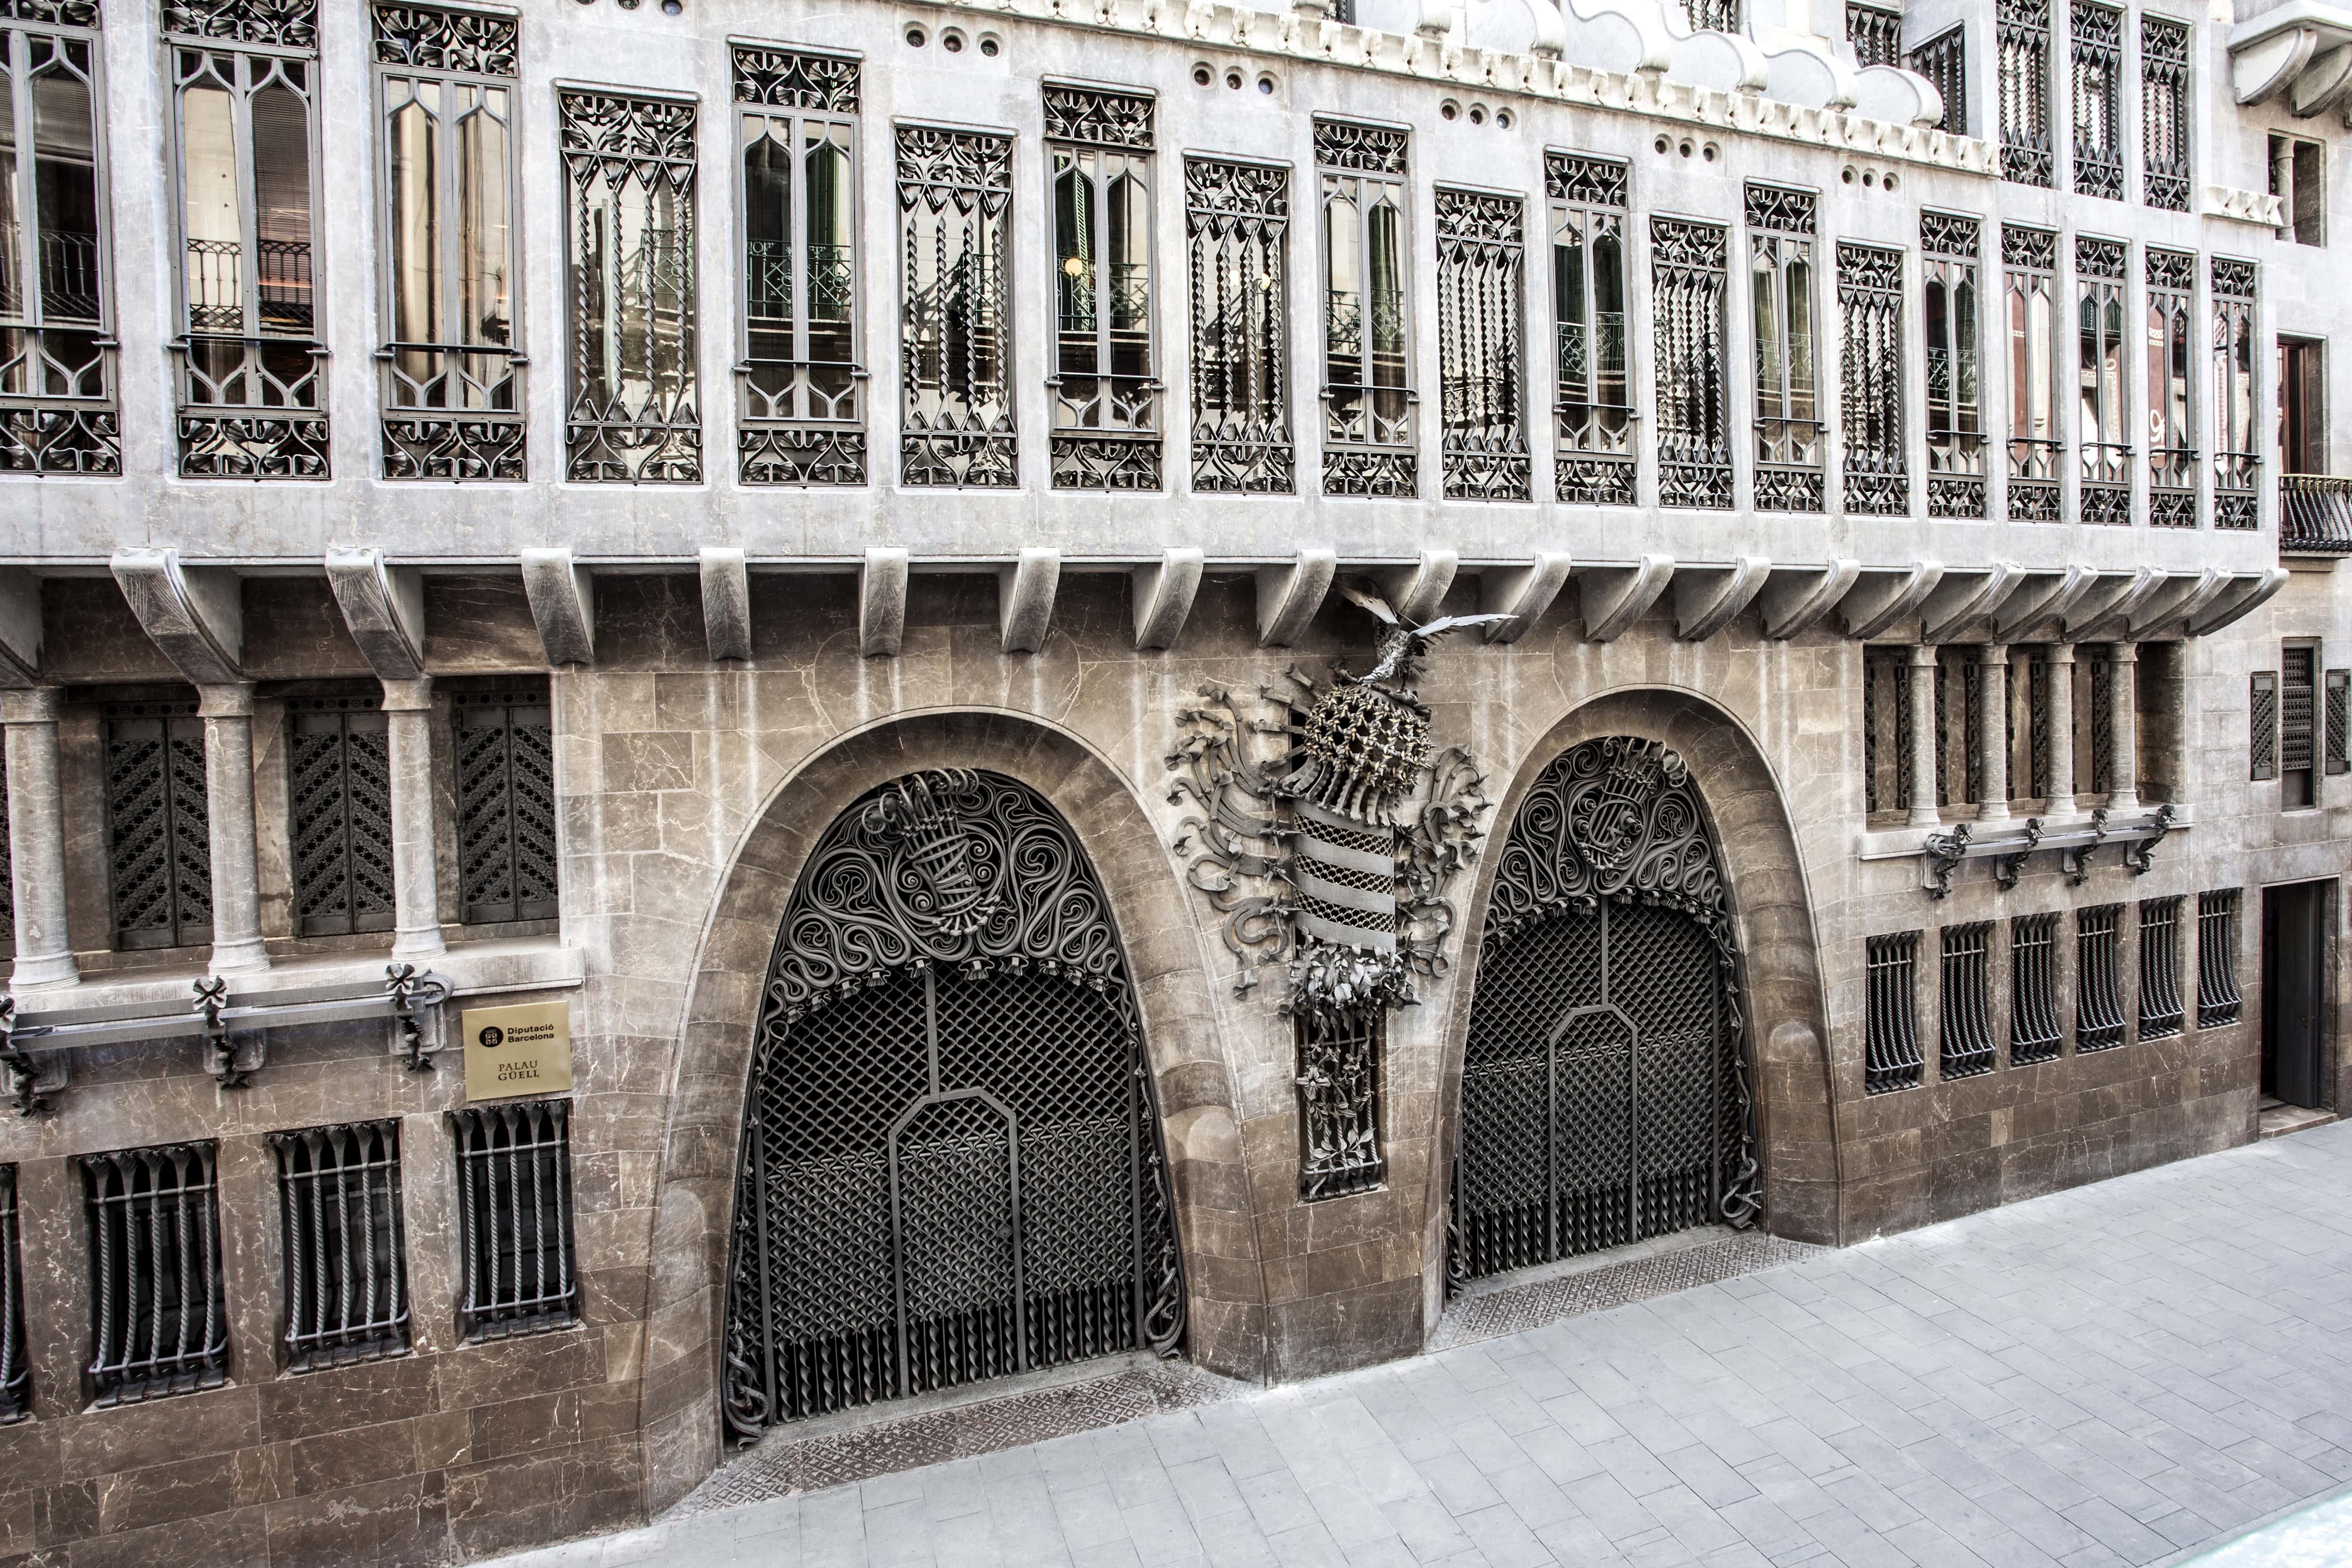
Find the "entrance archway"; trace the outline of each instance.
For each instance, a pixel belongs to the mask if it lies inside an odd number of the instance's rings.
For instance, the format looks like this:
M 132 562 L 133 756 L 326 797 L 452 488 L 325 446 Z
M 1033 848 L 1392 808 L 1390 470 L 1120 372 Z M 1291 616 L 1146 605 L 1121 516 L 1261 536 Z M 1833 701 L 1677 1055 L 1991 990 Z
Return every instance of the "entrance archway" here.
M 1717 853 L 1684 758 L 1660 742 L 1618 734 L 1585 740 L 1553 760 L 1519 800 L 1499 853 L 1487 904 L 1463 1061 L 1449 1279 L 1454 1283 L 1706 1224 L 1752 1225 L 1762 1209 L 1753 1085 L 1739 998 L 1738 952 Z
M 1125 1350 L 1173 1351 L 1185 1332 L 1185 1294 L 1168 1173 L 1133 984 L 1103 889 L 1068 826 L 1034 789 L 998 773 L 936 769 L 895 779 L 857 800 L 824 834 L 797 881 L 768 970 L 745 1103 L 727 1285 L 721 1408 L 728 1436 L 741 1442 L 782 1421 Z

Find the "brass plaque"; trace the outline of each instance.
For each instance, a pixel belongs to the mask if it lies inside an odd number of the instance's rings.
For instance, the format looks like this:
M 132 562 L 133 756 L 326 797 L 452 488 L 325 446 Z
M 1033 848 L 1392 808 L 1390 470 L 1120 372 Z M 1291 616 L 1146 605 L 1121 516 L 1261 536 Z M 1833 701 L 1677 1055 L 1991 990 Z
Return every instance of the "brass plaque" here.
M 572 1087 L 572 1071 L 567 1001 L 556 1001 L 466 1010 L 462 1016 L 467 1101 L 565 1092 Z

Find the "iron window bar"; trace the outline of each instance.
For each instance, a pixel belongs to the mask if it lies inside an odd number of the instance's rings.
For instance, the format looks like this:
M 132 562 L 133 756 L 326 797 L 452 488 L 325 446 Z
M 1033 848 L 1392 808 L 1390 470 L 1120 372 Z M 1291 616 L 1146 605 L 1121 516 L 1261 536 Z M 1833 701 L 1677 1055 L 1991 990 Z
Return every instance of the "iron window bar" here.
M 2278 674 L 2265 671 L 2250 675 L 2249 698 L 2249 781 L 2275 780 L 2278 773 Z
M 2114 1049 L 2125 1045 L 2126 1037 L 2121 989 L 2123 905 L 2118 904 L 2081 909 L 2076 912 L 2077 963 L 2076 1051 L 2078 1054 Z
M 1997 0 L 1996 22 L 2000 175 L 2006 181 L 2046 188 L 2055 183 L 2050 73 L 2051 0 Z
M 2010 1065 L 2027 1065 L 2056 1059 L 2063 1040 L 2057 1009 L 2057 912 L 2013 917 L 2011 923 L 2011 987 Z
M 268 990 L 267 999 L 238 1003 L 228 978 L 208 977 L 192 982 L 192 998 L 102 1006 L 21 1010 L 23 998 L 0 995 L 0 1067 L 19 1116 L 48 1110 L 48 1099 L 68 1083 L 66 1051 L 120 1043 L 196 1038 L 204 1040 L 208 1068 L 225 1087 L 236 1087 L 266 1063 L 266 1031 L 300 1025 L 386 1018 L 395 1022 L 394 1045 L 414 1071 L 429 1070 L 438 1031 L 438 1010 L 453 995 L 449 981 L 405 964 L 387 964 L 384 982 L 362 981 Z
M 1929 80 L 1939 91 L 1944 111 L 1938 128 L 1957 137 L 1969 134 L 1967 96 L 1967 75 L 1964 24 L 1956 24 L 1908 54 L 1907 68 Z
M 1997 883 L 2004 889 L 2015 887 L 2029 855 L 2047 852 L 2059 855 L 2059 868 L 2076 887 L 2087 879 L 2094 852 L 2110 844 L 2123 849 L 2122 864 L 2137 876 L 2151 869 L 2156 846 L 2180 825 L 2178 807 L 2165 802 L 2150 809 L 2145 817 L 2118 819 L 2104 807 L 2092 810 L 2085 821 L 2052 825 L 2042 817 L 2029 818 L 2021 826 L 1979 834 L 1973 822 L 1960 822 L 1948 831 L 1927 834 L 1921 850 L 1921 886 L 1934 900 L 1948 894 L 1954 872 L 1968 860 L 1995 859 Z
M 1631 249 L 1627 227 L 1628 165 L 1612 160 L 1547 151 L 1546 183 L 1551 226 L 1554 353 L 1553 412 L 1556 417 L 1555 496 L 1563 504 L 1632 506 L 1636 501 L 1636 467 L 1632 432 L 1640 412 L 1631 406 L 1626 306 Z
M 2122 136 L 2123 11 L 2088 0 L 2069 0 L 2073 100 L 2074 193 L 2104 199 L 2121 200 L 2125 197 Z
M 1845 8 L 1846 31 L 1860 67 L 1900 66 L 1902 62 L 1902 13 L 1900 5 L 1890 7 L 1860 0 L 1848 0 Z
M 90 1231 L 92 1343 L 86 1370 L 96 1406 L 104 1407 L 219 1386 L 226 1380 L 228 1351 L 226 1309 L 220 1254 L 215 1144 L 205 1142 L 80 1155 Z
M 1990 1072 L 1996 1065 L 1991 1013 L 1990 954 L 1992 927 L 1989 921 L 1945 928 L 1941 936 L 1940 1077 L 1947 1081 Z
M 31 1382 L 24 1310 L 24 1284 L 16 1166 L 0 1166 L 0 1426 L 25 1420 L 31 1413 Z
M 1523 203 L 1516 197 L 1441 187 L 1435 193 L 1443 486 L 1448 499 L 1532 500 L 1532 472 L 1521 379 L 1524 356 L 1523 268 L 1524 261 Z
M 404 1246 L 400 1198 L 398 1121 L 387 1120 L 268 1134 L 278 1162 L 281 1202 L 288 1365 L 292 1372 L 317 1370 L 404 1354 L 410 1346 L 410 1311 L 404 1279 Z
M 1384 1010 L 1368 1007 L 1336 1015 L 1318 1010 L 1297 1016 L 1297 1083 L 1300 1099 L 1300 1197 L 1308 1202 L 1375 1189 L 1386 1177 L 1379 1114 Z
M 2184 213 L 2189 211 L 2193 174 L 2189 115 L 2190 75 L 2190 28 L 2179 22 L 2144 14 L 2141 18 L 2140 73 L 2142 103 L 2143 203 L 2150 207 Z
M 498 1339 L 553 1331 L 579 1320 L 581 1297 L 574 1260 L 567 1101 L 559 1099 L 472 1106 L 448 1113 L 457 1158 L 463 1271 L 459 1312 L 461 1329 L 468 1340 Z
M 2324 771 L 2330 776 L 2352 771 L 2352 671 L 2336 669 L 2326 671 L 2323 699 L 2324 746 Z M 5 870 L 5 862 L 0 860 L 0 870 Z
M 1290 187 L 1287 169 L 1189 155 L 1184 161 L 1186 243 L 1191 307 L 1189 366 L 1193 417 L 1191 448 L 1193 490 L 1286 495 L 1294 488 L 1294 456 L 1289 406 L 1287 287 Z
M 1867 1001 L 1864 1081 L 1865 1093 L 1875 1094 L 1919 1086 L 1924 1063 L 1916 1020 L 1916 958 L 1919 933 L 1916 931 L 1866 938 Z
M 557 912 L 558 875 L 552 769 L 552 712 L 549 689 L 541 685 L 483 691 L 459 691 L 451 699 L 455 737 L 458 868 L 463 919 L 468 925 L 500 924 L 553 917 Z
M 2147 1040 L 2180 1034 L 2185 1016 L 2179 972 L 2179 918 L 2182 897 L 2175 895 L 2141 901 L 2139 907 L 2139 979 L 2138 1039 Z
M 2240 1021 L 2243 1004 L 2237 976 L 2242 890 L 2227 889 L 2200 893 L 2198 909 L 2198 1024 L 2200 1029 L 2224 1026 Z
M 2283 474 L 2278 476 L 2280 549 L 2281 555 L 2341 556 L 2352 553 L 2352 477 L 2308 475 Z

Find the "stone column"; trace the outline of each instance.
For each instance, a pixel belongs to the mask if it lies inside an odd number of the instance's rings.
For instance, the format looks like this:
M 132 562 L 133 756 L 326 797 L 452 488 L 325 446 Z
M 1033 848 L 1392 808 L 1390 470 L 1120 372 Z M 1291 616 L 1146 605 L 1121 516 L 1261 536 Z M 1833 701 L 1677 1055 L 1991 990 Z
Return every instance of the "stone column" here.
M 2048 712 L 2046 716 L 2050 791 L 2044 806 L 2045 815 L 2071 814 L 2078 809 L 2074 793 L 2074 650 L 2072 644 L 2058 642 L 2047 648 Z
M 1906 717 L 1911 742 L 1908 825 L 1932 827 L 1941 823 L 1937 801 L 1936 737 L 1938 718 L 1936 701 L 1937 647 L 1915 644 L 1909 651 L 1909 701 Z
M 270 963 L 260 935 L 251 728 L 254 687 L 248 683 L 199 686 L 199 713 L 205 724 L 206 788 L 213 924 L 212 973 L 266 969 Z
M 1978 819 L 1981 821 L 2007 821 L 2011 815 L 2010 808 L 2007 672 L 2008 650 L 2005 644 L 1988 643 L 1979 650 L 1979 691 L 1978 704 L 1979 795 Z
M 68 936 L 58 723 L 61 695 L 56 687 L 0 692 L 0 722 L 5 726 L 6 800 L 14 916 L 15 966 L 10 988 L 18 991 L 74 985 L 79 978 Z
M 2110 645 L 2111 674 L 2108 713 L 2103 716 L 2108 726 L 2112 758 L 2109 808 L 2112 811 L 2136 809 L 2139 804 L 2137 774 L 2137 644 L 2120 640 Z
M 396 913 L 394 957 L 428 957 L 446 951 L 439 919 L 435 844 L 434 786 L 431 753 L 431 678 L 383 681 L 383 708 L 387 716 L 391 821 Z

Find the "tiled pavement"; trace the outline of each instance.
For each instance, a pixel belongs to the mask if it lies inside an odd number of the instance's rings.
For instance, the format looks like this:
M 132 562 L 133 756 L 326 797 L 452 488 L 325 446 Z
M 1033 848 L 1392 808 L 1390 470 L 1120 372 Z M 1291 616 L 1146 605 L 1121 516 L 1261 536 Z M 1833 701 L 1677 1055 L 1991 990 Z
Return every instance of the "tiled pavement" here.
M 1873 1568 L 2085 1568 L 2159 1563 L 2352 1480 L 2352 1124 L 2336 1124 L 1411 1361 L 1035 1445 L 505 1560 L 504 1568 L 1114 1564 L 1383 1568 L 1419 1564 Z

